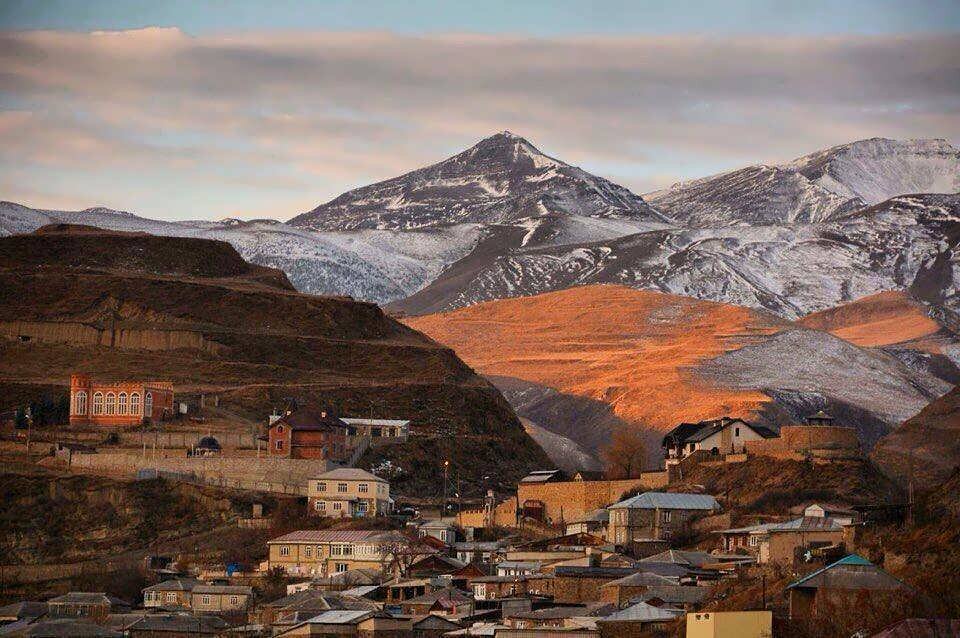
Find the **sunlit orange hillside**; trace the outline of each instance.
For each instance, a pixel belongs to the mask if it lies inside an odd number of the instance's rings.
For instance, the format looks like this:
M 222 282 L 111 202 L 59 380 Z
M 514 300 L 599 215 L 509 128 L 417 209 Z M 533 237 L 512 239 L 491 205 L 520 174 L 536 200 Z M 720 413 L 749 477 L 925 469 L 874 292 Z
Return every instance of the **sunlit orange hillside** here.
M 751 343 L 789 327 L 789 323 L 757 310 L 613 285 L 593 285 L 534 296 L 493 301 L 446 313 L 405 319 L 410 326 L 453 348 L 463 360 L 485 374 L 515 377 L 610 404 L 621 418 L 661 429 L 672 427 L 680 420 L 698 420 L 724 415 L 750 414 L 769 398 L 754 389 L 726 389 L 700 379 L 689 369 L 704 360 Z
M 841 338 L 861 346 L 874 347 L 910 342 L 914 348 L 930 352 L 940 352 L 939 341 L 935 336 L 942 327 L 928 316 L 923 305 L 909 297 L 908 293 L 897 291 L 889 291 L 861 298 L 846 304 L 808 315 L 797 323 L 806 327 L 827 331 Z

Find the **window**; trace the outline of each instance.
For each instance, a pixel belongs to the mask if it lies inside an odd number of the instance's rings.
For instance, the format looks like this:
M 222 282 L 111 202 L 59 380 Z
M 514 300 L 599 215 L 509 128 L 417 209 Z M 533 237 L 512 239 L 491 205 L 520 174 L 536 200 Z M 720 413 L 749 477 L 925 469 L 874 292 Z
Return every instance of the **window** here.
M 346 483 L 338 483 L 337 488 L 338 493 L 345 493 L 348 491 L 347 487 L 348 487 Z
M 202 598 L 202 604 L 206 605 L 210 605 L 211 599 L 209 595 L 203 595 Z
M 128 400 L 127 394 L 122 392 L 118 395 L 117 414 L 127 414 L 127 404 L 128 406 L 127 398 Z
M 738 427 L 736 428 L 735 429 L 735 437 L 739 437 L 740 435 L 740 428 Z
M 153 412 L 153 396 L 151 392 L 147 392 L 145 396 L 144 407 L 144 416 L 148 418 L 152 418 Z
M 116 396 L 113 392 L 106 393 L 106 408 L 105 410 L 107 415 L 111 415 L 115 414 L 116 410 Z
M 130 394 L 130 414 L 136 415 L 140 415 L 140 394 L 137 392 L 135 392 Z
M 672 531 L 670 529 L 666 529 L 662 531 L 662 535 L 664 539 L 670 539 L 672 535 Z
M 176 600 L 176 593 L 174 592 L 168 592 L 166 597 L 168 602 L 175 602 Z
M 368 505 L 366 501 L 357 502 L 356 511 L 358 515 L 364 515 L 367 513 Z
M 104 403 L 104 398 L 102 393 L 96 392 L 93 396 L 93 414 L 98 415 L 103 413 Z
M 307 545 L 304 549 L 305 557 L 310 558 L 312 558 L 312 547 Z
M 85 415 L 86 413 L 87 394 L 83 391 L 79 391 L 75 396 L 75 400 L 74 413 L 80 415 Z
M 230 599 L 230 604 L 234 606 L 238 605 L 239 603 L 239 598 L 236 596 L 231 596 Z
M 368 484 L 366 483 L 360 483 L 358 486 L 358 492 L 363 493 L 367 493 L 368 491 Z
M 326 490 L 326 483 L 324 482 L 318 482 L 316 486 L 317 491 L 321 492 L 325 492 Z
M 749 545 L 752 547 L 756 547 L 758 544 L 759 537 L 756 535 L 750 535 L 749 538 Z
M 282 434 L 284 432 L 284 428 L 283 425 L 277 425 L 276 430 L 278 434 Z
M 661 518 L 662 522 L 668 523 L 671 522 L 672 514 L 670 511 L 662 511 L 661 514 Z
M 332 556 L 348 556 L 353 554 L 353 549 L 351 545 L 332 545 L 330 550 Z
M 324 512 L 325 510 L 325 501 L 320 500 L 316 500 L 314 506 L 315 504 L 315 510 L 319 512 Z
M 333 503 L 333 509 L 336 510 L 341 510 L 342 508 L 342 503 L 338 501 L 337 501 Z
M 283 448 L 283 440 L 276 440 L 275 442 L 275 446 L 276 450 L 282 450 Z
M 689 449 L 691 452 L 695 450 L 695 443 L 690 443 L 689 445 Z
M 287 546 L 281 546 L 279 552 L 280 556 L 289 556 L 290 552 L 290 548 Z
M 335 566 L 335 572 L 340 573 L 348 571 L 348 564 L 344 563 L 336 563 Z

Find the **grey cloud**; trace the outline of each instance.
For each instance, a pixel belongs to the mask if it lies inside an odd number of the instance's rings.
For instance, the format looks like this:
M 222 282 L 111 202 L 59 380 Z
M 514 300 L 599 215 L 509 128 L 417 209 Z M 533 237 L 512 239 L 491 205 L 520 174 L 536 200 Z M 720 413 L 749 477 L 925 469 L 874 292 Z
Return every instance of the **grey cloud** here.
M 547 151 L 583 166 L 620 164 L 618 175 L 628 175 L 632 166 L 644 174 L 622 180 L 629 186 L 648 186 L 651 176 L 683 174 L 703 167 L 788 158 L 816 148 L 874 135 L 957 138 L 960 133 L 960 35 L 883 37 L 771 38 L 642 37 L 537 39 L 452 34 L 432 37 L 410 37 L 379 33 L 258 33 L 194 38 L 173 30 L 154 29 L 108 35 L 42 32 L 0 34 L 0 96 L 8 103 L 43 114 L 58 135 L 42 135 L 45 149 L 32 151 L 23 134 L 0 148 L 0 162 L 47 162 L 61 144 L 83 138 L 91 153 L 136 158 L 138 166 L 179 160 L 181 153 L 150 137 L 173 132 L 194 138 L 182 145 L 201 158 L 227 157 L 241 173 L 244 165 L 270 160 L 273 173 L 301 173 L 288 183 L 296 184 L 307 175 L 317 177 L 317 185 L 303 195 L 329 198 L 345 188 L 433 161 L 501 128 L 527 135 Z

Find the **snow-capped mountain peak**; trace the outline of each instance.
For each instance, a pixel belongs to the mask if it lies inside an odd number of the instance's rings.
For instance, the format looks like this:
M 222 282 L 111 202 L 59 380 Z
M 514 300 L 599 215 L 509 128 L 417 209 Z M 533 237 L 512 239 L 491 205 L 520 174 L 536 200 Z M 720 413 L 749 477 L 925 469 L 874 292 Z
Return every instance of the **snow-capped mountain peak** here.
M 779 165 L 759 164 L 675 185 L 668 189 L 646 194 L 645 198 L 659 210 L 686 225 L 702 227 L 730 225 L 757 225 L 825 221 L 902 194 L 925 193 L 952 193 L 960 191 L 960 152 L 943 139 L 896 140 L 873 138 L 853 142 L 818 151 Z
M 291 220 L 291 225 L 322 230 L 371 228 L 388 229 L 412 229 L 458 223 L 509 223 L 533 216 L 548 214 L 629 219 L 661 223 L 668 220 L 654 211 L 638 196 L 626 189 L 548 155 L 524 138 L 507 130 L 483 139 L 469 148 L 439 163 L 381 182 L 347 192 L 333 200 Z

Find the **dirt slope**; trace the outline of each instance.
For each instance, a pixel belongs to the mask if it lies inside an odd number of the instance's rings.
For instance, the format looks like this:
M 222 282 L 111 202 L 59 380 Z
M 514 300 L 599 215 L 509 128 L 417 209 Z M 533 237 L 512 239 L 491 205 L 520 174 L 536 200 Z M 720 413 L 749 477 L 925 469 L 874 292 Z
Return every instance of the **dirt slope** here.
M 871 457 L 888 473 L 905 483 L 912 477 L 917 488 L 921 490 L 935 488 L 950 476 L 960 464 L 960 386 L 956 386 L 948 393 L 933 402 L 878 442 Z
M 663 431 L 684 420 L 696 421 L 728 414 L 757 418 L 773 426 L 790 422 L 823 406 L 854 422 L 868 446 L 890 428 L 917 411 L 950 386 L 924 370 L 914 370 L 889 353 L 860 347 L 821 331 L 807 329 L 758 310 L 610 285 L 597 285 L 480 304 L 447 313 L 405 319 L 407 323 L 449 346 L 483 374 L 515 378 L 610 406 L 614 415 L 631 426 Z M 578 433 L 570 426 L 560 432 L 592 450 L 601 442 L 589 432 Z M 519 413 L 549 427 L 542 416 Z M 522 403 L 524 392 L 515 393 Z
M 900 291 L 888 291 L 865 297 L 837 307 L 807 315 L 798 321 L 800 325 L 828 332 L 860 346 L 877 347 L 910 342 L 929 352 L 940 353 L 943 342 L 941 324 L 929 315 L 928 307 L 910 297 L 908 293 Z
M 418 444 L 393 452 L 404 459 L 405 478 L 397 487 L 421 490 L 426 469 L 416 450 L 428 448 L 447 457 L 466 481 L 495 469 L 507 481 L 547 461 L 495 388 L 473 372 L 450 350 L 386 316 L 377 306 L 348 299 L 298 294 L 272 271 L 245 263 L 231 246 L 223 242 L 69 230 L 0 238 L 0 318 L 0 382 L 67 386 L 71 372 L 84 371 L 98 377 L 170 379 L 178 392 L 220 392 L 223 406 L 258 423 L 287 396 L 328 404 L 347 416 L 369 416 L 372 410 L 386 418 L 409 418 Z M 478 451 L 470 453 L 455 442 L 458 436 L 476 439 Z

